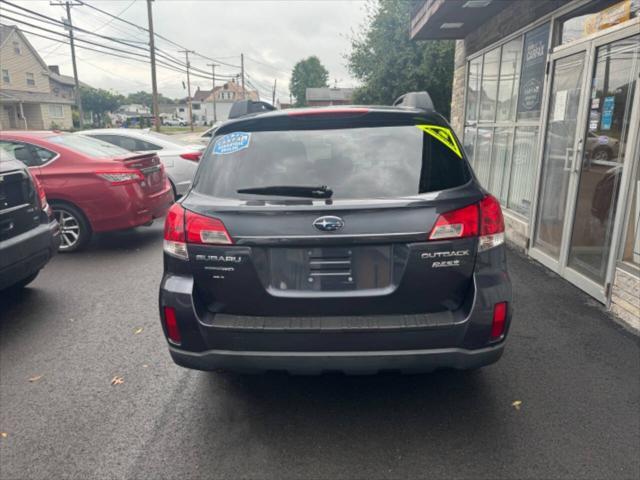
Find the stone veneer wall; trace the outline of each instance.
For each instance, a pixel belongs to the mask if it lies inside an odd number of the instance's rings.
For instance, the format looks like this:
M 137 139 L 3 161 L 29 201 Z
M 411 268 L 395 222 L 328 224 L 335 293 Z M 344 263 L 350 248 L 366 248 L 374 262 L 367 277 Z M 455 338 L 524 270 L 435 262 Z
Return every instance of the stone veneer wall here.
M 622 320 L 636 330 L 640 332 L 640 277 L 635 276 L 620 268 L 617 268 L 612 289 L 611 307 L 611 311 Z

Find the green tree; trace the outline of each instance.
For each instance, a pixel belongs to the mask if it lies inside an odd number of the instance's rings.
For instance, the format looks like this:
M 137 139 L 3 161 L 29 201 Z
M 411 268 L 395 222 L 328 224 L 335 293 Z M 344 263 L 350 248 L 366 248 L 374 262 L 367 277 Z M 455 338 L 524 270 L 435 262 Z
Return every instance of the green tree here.
M 153 97 L 151 93 L 143 91 L 139 91 L 134 93 L 130 93 L 126 98 L 126 104 L 140 104 L 146 106 L 151 109 L 153 101 Z M 158 104 L 168 104 L 172 105 L 176 104 L 176 101 L 165 96 L 159 93 L 158 96 Z
M 351 51 L 346 57 L 349 71 L 363 83 L 354 94 L 354 103 L 379 104 L 389 104 L 402 94 L 411 91 L 428 91 L 438 111 L 448 118 L 450 112 L 451 92 L 454 63 L 454 41 L 415 41 L 410 39 L 410 21 L 413 2 L 392 0 L 379 0 L 369 3 L 366 24 L 360 33 L 353 35 L 351 39 Z
M 123 104 L 124 100 L 123 96 L 103 89 L 99 89 L 88 87 L 81 87 L 81 92 L 83 108 L 88 111 L 91 111 L 95 114 L 101 114 L 110 111 L 115 111 L 119 106 Z
M 304 106 L 306 103 L 306 89 L 316 87 L 328 87 L 327 81 L 330 74 L 315 55 L 310 57 L 297 62 L 293 69 L 290 81 L 289 89 L 295 100 L 295 106 Z

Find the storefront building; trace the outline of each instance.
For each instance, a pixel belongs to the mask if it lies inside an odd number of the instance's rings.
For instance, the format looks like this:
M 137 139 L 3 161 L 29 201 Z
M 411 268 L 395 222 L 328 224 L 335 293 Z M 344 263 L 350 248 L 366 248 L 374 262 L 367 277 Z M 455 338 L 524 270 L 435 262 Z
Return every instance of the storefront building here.
M 623 322 L 640 331 L 640 165 L 640 0 L 428 0 L 416 3 L 410 32 L 414 40 L 456 39 L 456 51 L 451 120 L 480 181 L 503 205 L 509 241 L 610 308 Z

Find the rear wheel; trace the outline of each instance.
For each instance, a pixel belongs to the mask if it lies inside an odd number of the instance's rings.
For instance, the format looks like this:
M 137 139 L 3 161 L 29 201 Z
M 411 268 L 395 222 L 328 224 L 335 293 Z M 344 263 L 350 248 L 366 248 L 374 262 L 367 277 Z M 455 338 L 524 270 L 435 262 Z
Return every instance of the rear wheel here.
M 75 207 L 64 203 L 52 203 L 52 209 L 56 219 L 60 225 L 61 235 L 61 241 L 59 249 L 60 252 L 74 252 L 84 247 L 89 240 L 91 235 L 90 227 L 83 213 Z

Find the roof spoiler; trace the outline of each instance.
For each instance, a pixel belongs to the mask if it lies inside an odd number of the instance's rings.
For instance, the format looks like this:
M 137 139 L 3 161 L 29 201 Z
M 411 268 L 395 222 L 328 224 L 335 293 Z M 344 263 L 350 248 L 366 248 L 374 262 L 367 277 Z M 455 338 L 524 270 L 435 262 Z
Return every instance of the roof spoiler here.
M 261 113 L 275 110 L 277 109 L 268 103 L 260 101 L 246 100 L 240 100 L 242 101 L 237 101 L 232 104 L 228 117 L 229 119 L 233 119 L 248 115 Z
M 434 111 L 434 105 L 430 96 L 425 90 L 420 92 L 409 92 L 397 98 L 393 104 L 395 106 L 414 108 L 426 111 Z

